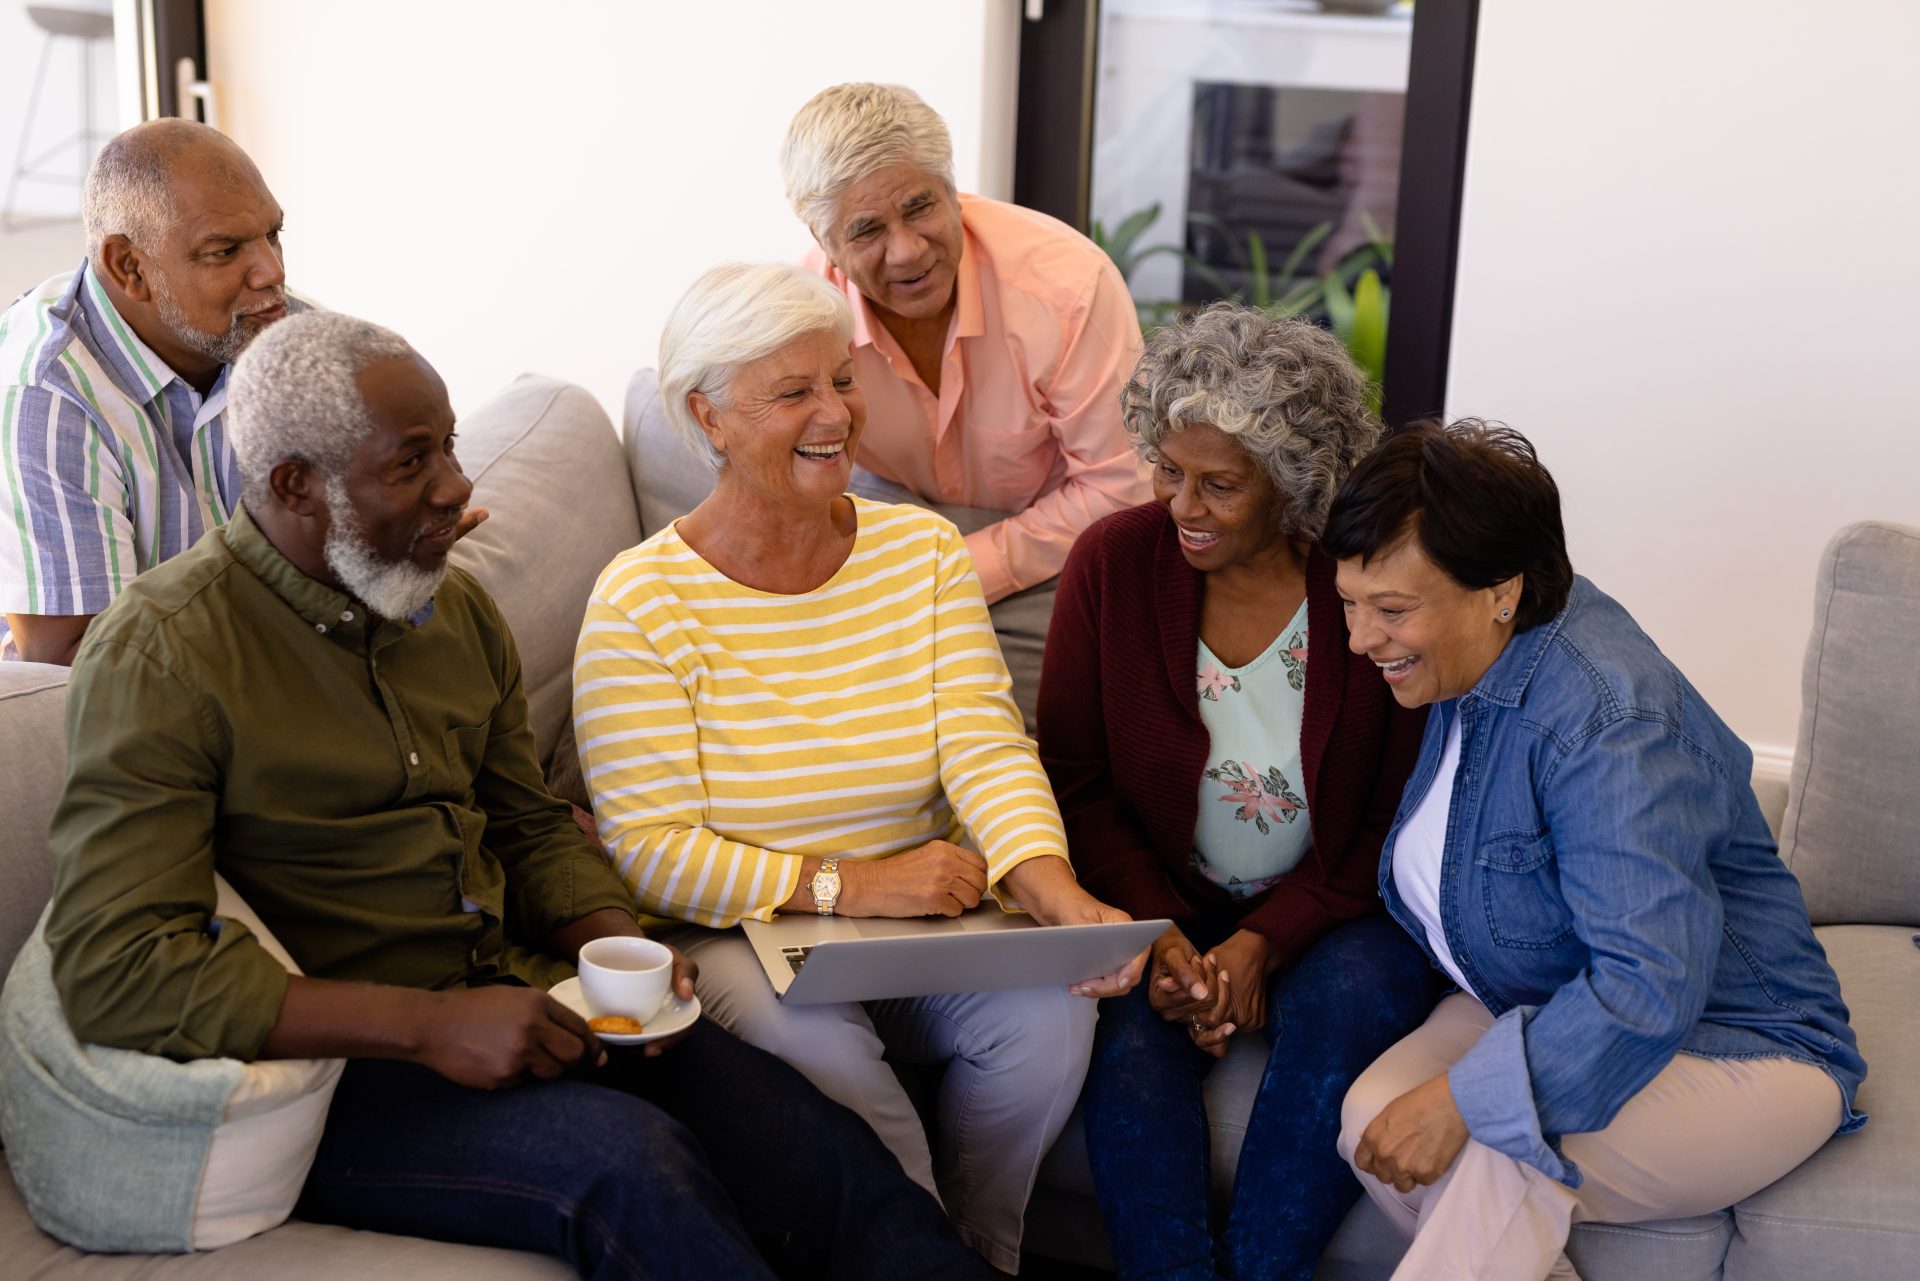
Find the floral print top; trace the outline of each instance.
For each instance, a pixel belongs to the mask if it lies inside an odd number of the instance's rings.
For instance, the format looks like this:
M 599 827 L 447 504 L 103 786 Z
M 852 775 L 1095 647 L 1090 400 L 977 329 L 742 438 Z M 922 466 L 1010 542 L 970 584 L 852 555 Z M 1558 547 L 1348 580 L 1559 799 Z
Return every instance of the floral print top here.
M 1301 861 L 1311 844 L 1300 757 L 1307 651 L 1307 607 L 1305 601 L 1267 649 L 1244 667 L 1228 668 L 1200 641 L 1196 673 L 1200 716 L 1210 735 L 1207 767 L 1203 772 L 1191 863 L 1193 871 L 1239 898 L 1264 891 Z

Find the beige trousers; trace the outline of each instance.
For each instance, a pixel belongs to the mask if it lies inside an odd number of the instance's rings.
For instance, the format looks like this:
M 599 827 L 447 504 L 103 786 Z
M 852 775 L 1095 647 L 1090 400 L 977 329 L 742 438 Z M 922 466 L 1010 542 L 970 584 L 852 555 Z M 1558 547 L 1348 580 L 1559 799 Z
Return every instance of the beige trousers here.
M 1396 1281 L 1579 1281 L 1563 1249 L 1574 1222 L 1629 1222 L 1701 1215 L 1736 1203 L 1797 1167 L 1833 1134 L 1842 1120 L 1840 1088 L 1822 1069 L 1785 1058 L 1711 1059 L 1680 1053 L 1599 1132 L 1563 1135 L 1562 1150 L 1584 1175 L 1577 1190 L 1471 1139 L 1439 1181 L 1405 1194 L 1357 1170 L 1362 1187 L 1413 1243 L 1393 1276 Z M 1394 1099 L 1446 1070 L 1471 1047 L 1494 1019 L 1474 997 L 1457 992 L 1442 1001 L 1425 1024 L 1386 1052 L 1357 1079 L 1345 1098 L 1339 1149 L 1349 1163 L 1368 1124 Z

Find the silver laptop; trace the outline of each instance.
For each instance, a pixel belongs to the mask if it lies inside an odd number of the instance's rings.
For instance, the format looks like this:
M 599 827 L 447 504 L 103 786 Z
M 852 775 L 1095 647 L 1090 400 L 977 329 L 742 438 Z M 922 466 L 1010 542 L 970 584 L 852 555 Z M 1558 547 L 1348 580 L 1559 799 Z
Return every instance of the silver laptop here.
M 780 1000 L 796 1004 L 839 1002 L 1068 984 L 1114 972 L 1168 928 L 1167 920 L 1045 927 L 1023 914 L 1007 913 L 989 901 L 957 918 L 852 918 L 797 914 L 781 915 L 771 922 L 748 920 L 742 925 Z

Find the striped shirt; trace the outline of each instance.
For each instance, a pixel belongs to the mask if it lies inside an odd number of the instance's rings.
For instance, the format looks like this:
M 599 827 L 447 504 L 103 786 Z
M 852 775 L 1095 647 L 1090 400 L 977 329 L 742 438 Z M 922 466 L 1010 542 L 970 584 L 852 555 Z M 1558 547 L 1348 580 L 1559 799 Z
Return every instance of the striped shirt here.
M 1055 799 L 1010 695 L 1010 682 L 965 544 L 950 522 L 923 509 L 854 499 L 858 528 L 850 557 L 832 577 L 810 593 L 785 595 L 754 590 L 726 578 L 681 539 L 676 523 L 619 556 L 603 572 L 588 604 L 574 669 L 576 736 L 607 854 L 645 912 L 716 927 L 772 916 L 799 884 L 802 857 L 876 858 L 909 850 L 935 839 L 969 843 L 985 856 L 992 883 L 1027 857 L 1067 854 Z
M 223 525 L 240 497 L 241 481 L 224 427 L 227 369 L 204 398 L 151 350 L 113 306 L 89 263 L 52 279 L 18 299 L 0 318 L 0 611 L 42 615 L 93 615 L 106 608 L 133 576 L 191 547 L 205 530 Z

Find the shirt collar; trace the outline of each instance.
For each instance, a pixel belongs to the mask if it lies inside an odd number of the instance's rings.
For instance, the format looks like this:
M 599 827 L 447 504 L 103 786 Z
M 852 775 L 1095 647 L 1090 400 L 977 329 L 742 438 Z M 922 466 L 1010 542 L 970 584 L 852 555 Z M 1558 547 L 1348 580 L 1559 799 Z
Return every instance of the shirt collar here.
M 1584 578 L 1576 576 L 1566 604 L 1552 619 L 1511 637 L 1498 657 L 1476 684 L 1471 693 L 1503 706 L 1518 706 L 1523 700 L 1532 676 L 1546 651 L 1563 627 L 1570 613 L 1591 588 Z
M 222 529 L 229 553 L 319 633 L 342 643 L 359 640 L 365 635 L 366 608 L 351 597 L 310 577 L 286 558 L 255 523 L 243 501 Z
M 83 279 L 79 293 L 80 305 L 88 320 L 97 349 L 104 358 L 109 374 L 121 389 L 142 404 L 148 403 L 161 393 L 168 384 L 179 379 L 179 375 L 142 340 L 113 304 L 89 261 L 82 267 Z
M 985 331 L 981 286 L 980 257 L 975 237 L 966 226 L 963 213 L 963 244 L 961 260 L 956 272 L 956 313 L 953 335 L 956 339 L 983 336 Z

